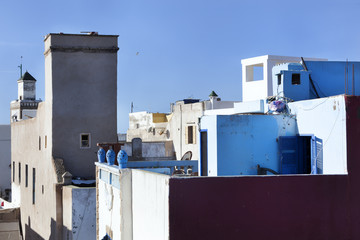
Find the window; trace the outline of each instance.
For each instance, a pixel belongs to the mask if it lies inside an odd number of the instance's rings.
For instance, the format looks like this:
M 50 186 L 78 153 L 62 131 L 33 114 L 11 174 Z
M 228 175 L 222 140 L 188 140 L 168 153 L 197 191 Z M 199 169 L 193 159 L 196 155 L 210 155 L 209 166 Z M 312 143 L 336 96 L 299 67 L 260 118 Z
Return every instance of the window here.
M 26 163 L 25 168 L 25 187 L 28 187 L 28 166 Z
M 277 74 L 277 82 L 278 80 L 277 84 L 280 85 L 281 85 L 281 74 Z
M 185 138 L 186 144 L 195 144 L 195 136 L 196 138 L 195 126 L 187 126 L 186 129 L 185 134 L 186 134 Z
M 80 148 L 90 148 L 90 143 L 91 145 L 90 138 L 90 134 L 88 133 L 83 133 L 81 134 L 80 135 Z
M 300 85 L 301 84 L 300 79 L 300 74 L 296 73 L 292 74 L 292 85 Z
M 18 175 L 19 185 L 21 182 L 21 164 L 19 161 L 18 166 L 19 166 L 18 169 Z
M 35 204 L 35 188 L 36 174 L 35 168 L 33 168 L 33 172 L 32 177 L 33 175 L 32 188 L 32 203 Z
M 13 161 L 13 166 L 12 164 L 13 168 L 13 182 L 15 182 L 15 161 Z
M 39 150 L 41 150 L 41 137 L 39 135 Z
M 259 81 L 264 79 L 264 73 L 263 69 L 264 67 L 263 63 L 259 63 L 261 64 L 258 64 L 246 66 L 246 81 L 249 82 L 255 81 Z

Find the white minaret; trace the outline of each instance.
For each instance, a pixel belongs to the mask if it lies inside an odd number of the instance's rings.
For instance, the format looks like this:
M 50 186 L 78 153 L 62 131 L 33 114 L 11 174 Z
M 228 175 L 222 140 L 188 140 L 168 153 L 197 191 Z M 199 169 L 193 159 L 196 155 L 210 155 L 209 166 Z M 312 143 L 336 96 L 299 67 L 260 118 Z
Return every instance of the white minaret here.
M 35 100 L 36 98 L 36 79 L 30 74 L 26 71 L 24 75 L 17 81 L 18 83 L 18 100 Z
M 211 105 L 211 109 L 214 109 L 214 102 L 217 101 L 218 97 L 218 95 L 213 91 L 212 91 L 209 96 Z
M 36 100 L 36 80 L 31 74 L 26 71 L 17 82 L 18 84 L 18 99 L 11 102 L 10 106 L 11 116 L 11 122 L 14 122 L 31 118 L 35 117 L 38 106 L 38 104 L 42 100 Z

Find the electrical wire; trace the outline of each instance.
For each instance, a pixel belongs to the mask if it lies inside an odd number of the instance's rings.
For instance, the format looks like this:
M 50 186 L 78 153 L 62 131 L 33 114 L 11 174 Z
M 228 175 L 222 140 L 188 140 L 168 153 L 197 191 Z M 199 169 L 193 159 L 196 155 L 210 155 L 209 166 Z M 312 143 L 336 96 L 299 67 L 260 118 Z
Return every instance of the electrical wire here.
M 317 105 L 311 108 L 306 109 L 302 108 L 301 109 L 305 111 L 309 111 L 314 109 L 323 104 L 331 98 L 326 98 L 326 99 Z
M 324 97 L 328 97 L 329 96 L 325 94 L 320 88 L 319 84 L 315 81 L 313 79 L 313 82 L 317 85 L 318 89 L 322 94 Z
M 309 79 L 314 91 L 315 91 L 316 96 L 319 98 L 320 98 L 320 97 L 315 87 L 314 83 L 310 74 L 309 75 Z M 306 71 L 308 71 L 306 64 L 302 56 L 301 58 L 301 63 L 305 70 Z

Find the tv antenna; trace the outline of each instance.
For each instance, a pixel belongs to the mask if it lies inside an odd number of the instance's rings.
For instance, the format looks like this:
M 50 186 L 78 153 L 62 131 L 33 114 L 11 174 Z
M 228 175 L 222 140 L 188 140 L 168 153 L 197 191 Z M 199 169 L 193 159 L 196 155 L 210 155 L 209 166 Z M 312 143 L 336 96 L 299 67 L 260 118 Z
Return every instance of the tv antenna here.
M 22 76 L 22 62 L 23 56 L 21 56 L 21 62 L 19 66 L 18 66 L 20 69 L 20 79 Z

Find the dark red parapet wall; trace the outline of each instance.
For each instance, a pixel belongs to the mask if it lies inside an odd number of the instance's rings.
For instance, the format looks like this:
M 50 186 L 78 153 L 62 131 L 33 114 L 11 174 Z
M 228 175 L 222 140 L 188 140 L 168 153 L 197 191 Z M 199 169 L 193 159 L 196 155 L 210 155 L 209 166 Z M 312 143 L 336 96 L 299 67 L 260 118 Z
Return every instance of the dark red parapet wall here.
M 347 144 L 348 170 L 350 178 L 354 178 L 358 179 L 360 171 L 360 97 L 356 96 L 345 96 L 346 108 L 346 122 L 347 130 L 346 128 L 347 134 Z
M 169 210 L 170 240 L 211 239 L 284 239 L 288 240 L 303 239 L 360 239 L 360 97 L 346 96 L 347 116 L 347 143 L 348 169 L 349 175 L 302 175 L 267 177 L 226 177 L 170 178 Z

